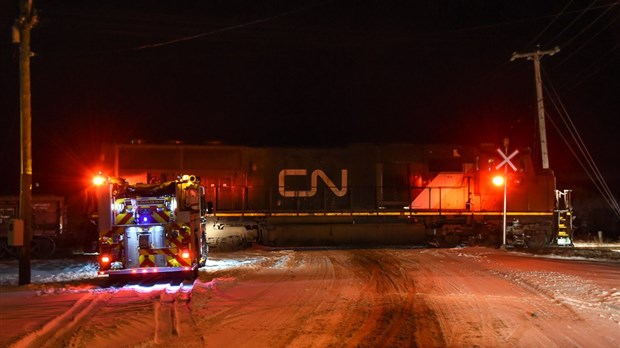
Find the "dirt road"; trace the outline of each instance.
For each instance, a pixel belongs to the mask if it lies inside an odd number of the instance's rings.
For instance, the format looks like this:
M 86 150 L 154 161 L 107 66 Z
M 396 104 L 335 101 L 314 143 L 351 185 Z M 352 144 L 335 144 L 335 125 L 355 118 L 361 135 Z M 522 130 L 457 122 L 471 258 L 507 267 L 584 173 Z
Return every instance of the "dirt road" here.
M 456 249 L 376 249 L 354 250 L 274 251 L 257 250 L 215 255 L 192 287 L 165 286 L 101 288 L 87 284 L 48 286 L 20 293 L 5 289 L 2 293 L 0 328 L 22 326 L 21 331 L 8 333 L 2 328 L 0 343 L 20 347 L 147 347 L 168 346 L 191 347 L 478 347 L 620 347 L 620 263 L 611 262 L 542 258 L 520 253 L 482 248 L 460 248 Z M 23 315 L 31 316 L 25 329 Z

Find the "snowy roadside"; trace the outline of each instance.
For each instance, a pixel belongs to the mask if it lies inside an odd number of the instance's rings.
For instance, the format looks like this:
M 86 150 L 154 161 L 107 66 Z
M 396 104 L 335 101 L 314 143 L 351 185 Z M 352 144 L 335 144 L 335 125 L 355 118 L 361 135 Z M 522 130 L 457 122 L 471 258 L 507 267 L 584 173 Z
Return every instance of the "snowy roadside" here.
M 574 242 L 574 247 L 550 247 L 533 250 L 523 250 L 531 254 L 542 257 L 554 257 L 578 259 L 614 261 L 620 261 L 620 243 L 596 243 Z
M 392 248 L 300 250 L 249 250 L 227 253 L 213 253 L 194 284 L 134 284 L 105 286 L 92 278 L 96 273 L 94 257 L 33 262 L 33 283 L 22 288 L 11 284 L 0 287 L 0 345 L 15 348 L 72 346 L 109 347 L 177 346 L 180 338 L 190 347 L 219 346 L 276 347 L 305 346 L 305 342 L 316 342 L 316 346 L 360 345 L 364 341 L 370 346 L 508 346 L 528 347 L 532 346 L 617 347 L 620 340 L 620 305 L 619 270 L 617 262 L 600 259 L 584 261 L 575 257 L 533 255 L 523 250 L 476 247 L 414 249 Z M 7 271 L 17 276 L 17 261 L 0 263 L 3 281 Z
M 62 283 L 72 283 L 97 279 L 98 264 L 95 256 L 79 256 L 59 259 L 31 260 L 31 284 Z M 201 272 L 216 272 L 232 268 L 239 269 L 257 267 L 262 264 L 276 262 L 271 267 L 277 267 L 288 262 L 290 258 L 291 250 L 270 251 L 266 253 L 255 250 L 246 250 L 246 251 L 227 253 L 215 253 L 211 255 L 205 267 L 201 268 Z M 620 243 L 601 244 L 597 243 L 576 243 L 574 248 L 549 248 L 534 251 L 528 250 L 518 250 L 544 258 L 563 258 L 587 260 L 620 261 Z M 0 287 L 14 286 L 18 284 L 19 265 L 17 260 L 0 260 Z
M 31 260 L 31 283 L 35 284 L 44 283 L 71 282 L 97 278 L 98 264 L 95 258 L 77 257 L 72 258 L 35 260 Z M 0 286 L 13 286 L 18 284 L 19 264 L 17 260 L 2 260 L 0 263 Z
M 31 260 L 31 284 L 67 283 L 69 284 L 86 281 L 92 282 L 99 278 L 97 274 L 99 267 L 97 262 L 96 255 L 88 256 L 81 255 L 68 258 L 57 259 Z M 241 269 L 258 267 L 267 263 L 274 268 L 281 268 L 289 261 L 292 251 L 277 251 L 266 253 L 249 250 L 230 253 L 213 253 L 204 267 L 199 271 L 211 273 L 229 269 Z M 18 282 L 19 264 L 17 260 L 0 260 L 0 287 L 17 286 Z

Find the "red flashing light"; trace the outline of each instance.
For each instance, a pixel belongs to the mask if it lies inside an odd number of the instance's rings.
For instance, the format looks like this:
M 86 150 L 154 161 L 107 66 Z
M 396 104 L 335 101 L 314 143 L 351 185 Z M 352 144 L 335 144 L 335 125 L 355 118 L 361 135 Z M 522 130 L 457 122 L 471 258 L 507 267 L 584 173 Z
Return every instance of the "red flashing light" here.
M 101 186 L 107 182 L 107 179 L 103 176 L 100 174 L 93 177 L 93 184 L 97 186 Z
M 103 255 L 101 258 L 101 263 L 105 263 L 106 264 L 110 262 L 110 257 L 107 255 Z
M 191 258 L 190 257 L 190 254 L 188 250 L 183 250 L 182 253 L 182 258 L 187 259 Z
M 497 186 L 502 186 L 504 183 L 504 177 L 500 175 L 496 175 L 498 176 L 494 176 L 492 179 L 493 184 Z

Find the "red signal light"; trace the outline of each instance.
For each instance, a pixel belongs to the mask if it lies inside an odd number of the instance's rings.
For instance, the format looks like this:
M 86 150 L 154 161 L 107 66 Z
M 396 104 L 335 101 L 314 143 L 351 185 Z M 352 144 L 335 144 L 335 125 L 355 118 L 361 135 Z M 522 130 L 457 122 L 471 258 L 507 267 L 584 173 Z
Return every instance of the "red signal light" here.
M 500 175 L 497 175 L 492 178 L 492 183 L 497 186 L 502 186 L 504 183 L 504 177 Z

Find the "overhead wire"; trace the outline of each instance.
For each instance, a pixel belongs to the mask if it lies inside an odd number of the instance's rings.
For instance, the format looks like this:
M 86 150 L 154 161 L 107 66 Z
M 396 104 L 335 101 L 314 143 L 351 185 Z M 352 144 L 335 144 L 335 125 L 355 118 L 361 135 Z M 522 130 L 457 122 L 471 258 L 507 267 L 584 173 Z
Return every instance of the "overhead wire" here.
M 615 55 L 611 57 L 607 58 L 607 56 L 620 47 L 620 42 L 603 55 L 604 56 L 599 57 L 598 61 L 591 63 L 590 65 L 583 69 L 583 71 L 587 71 L 591 69 L 596 63 L 598 67 L 582 78 L 576 83 L 573 86 L 573 88 L 577 87 L 582 84 L 586 81 L 591 77 L 595 75 L 601 71 L 610 64 L 616 59 L 620 58 L 620 55 Z M 581 76 L 585 73 L 580 73 Z M 604 58 L 606 60 L 601 62 Z
M 571 39 L 564 43 L 563 46 L 564 47 L 568 46 L 571 43 L 578 37 L 584 33 L 586 31 L 593 25 L 600 20 L 603 16 L 617 5 L 617 3 L 614 3 L 614 4 L 610 6 L 591 22 L 578 33 L 574 35 Z M 598 35 L 602 31 L 600 31 L 596 34 L 589 40 L 586 43 L 590 41 L 594 37 Z M 582 47 L 586 45 L 581 45 L 578 49 L 584 48 Z
M 563 48 L 571 44 L 579 37 L 585 33 L 618 5 L 620 1 L 615 1 L 611 3 L 597 6 L 593 6 L 594 2 L 590 4 L 587 8 L 582 11 L 580 15 L 576 18 L 559 34 L 550 42 L 552 42 L 561 34 L 567 30 L 569 26 L 573 24 L 584 14 L 588 11 L 592 11 L 600 9 L 605 9 L 601 13 L 588 24 L 578 32 L 561 45 Z M 587 39 L 580 45 L 576 48 L 571 50 L 569 54 L 559 61 L 555 66 L 556 68 L 564 64 L 587 46 L 596 38 L 607 30 L 611 25 L 615 23 L 619 16 L 615 16 Z M 577 74 L 582 75 L 587 74 L 586 79 L 601 71 L 600 66 L 592 73 L 588 74 L 587 71 L 591 69 L 595 63 L 594 62 L 584 68 Z M 581 80 L 577 85 L 581 84 L 585 80 Z M 598 57 L 598 61 L 600 61 L 602 57 Z M 611 51 L 615 50 L 615 46 Z M 605 65 L 609 64 L 609 60 Z
M 558 124 L 546 113 L 547 118 L 555 128 L 560 136 L 567 146 L 570 151 L 581 166 L 616 216 L 620 219 L 620 207 L 608 185 L 586 146 L 561 99 L 552 84 L 545 71 L 543 70 L 545 77 L 543 85 L 546 93 L 553 96 L 551 100 L 571 138 L 570 140 L 565 136 L 566 132 L 561 131 Z M 550 46 L 563 35 L 588 12 L 600 8 L 605 8 L 604 11 L 562 45 L 564 47 L 572 43 L 582 35 L 614 8 L 620 2 L 616 1 L 610 4 L 599 5 L 595 6 L 598 0 L 594 0 L 585 8 L 566 26 L 545 45 Z M 559 63 L 562 64 L 574 56 L 576 52 L 582 49 L 614 23 L 617 18 L 614 18 L 601 29 L 593 35 Z M 572 1 L 559 11 L 550 23 L 543 28 L 539 33 L 527 46 L 530 46 L 552 27 L 559 17 L 568 14 L 567 10 L 572 3 Z M 608 65 L 615 57 L 607 61 Z M 575 13 L 575 11 L 570 11 L 570 13 Z M 618 45 L 611 50 L 615 50 Z
M 583 157 L 579 157 L 563 133 L 550 117 L 548 117 L 552 124 L 556 129 L 568 147 L 594 184 L 617 217 L 620 218 L 620 206 L 615 198 L 608 185 L 586 146 L 571 118 L 567 110 L 545 72 L 545 77 L 543 85 L 546 92 L 554 97 L 551 100 L 565 126 L 572 138 L 573 142 L 577 147 Z M 586 162 L 588 169 L 584 164 L 584 160 Z
M 193 35 L 178 38 L 162 42 L 144 45 L 136 47 L 135 50 L 140 50 L 165 46 L 182 42 L 189 41 L 223 32 L 242 28 L 270 21 L 294 14 L 301 12 L 328 1 L 324 1 L 322 2 L 315 2 L 299 8 L 287 11 L 271 16 L 235 25 L 217 29 Z
M 573 2 L 575 0 L 571 0 L 563 9 L 554 16 L 553 20 L 550 21 L 545 28 L 542 29 L 540 33 L 529 42 L 526 46 L 526 48 L 528 48 L 538 40 L 555 22 L 563 15 Z
M 586 174 L 589 178 L 594 184 L 597 189 L 616 216 L 616 217 L 620 218 L 620 207 L 618 207 L 618 204 L 614 197 L 606 192 L 605 188 L 600 185 L 598 181 L 599 179 L 595 179 L 591 173 L 591 172 L 587 170 L 586 166 L 583 162 L 570 144 L 568 139 L 566 138 L 561 130 L 550 115 L 549 113 L 545 112 L 546 117 L 554 127 L 560 136 L 567 146 L 569 150 L 573 155 L 577 161 L 586 172 Z M 554 104 L 557 110 L 559 110 L 557 105 Z
M 591 4 L 580 12 L 578 16 L 577 16 L 567 25 L 555 36 L 544 46 L 548 47 L 552 47 L 555 40 L 556 40 L 561 36 L 574 24 L 590 10 L 594 5 L 597 1 L 598 0 L 594 0 Z

